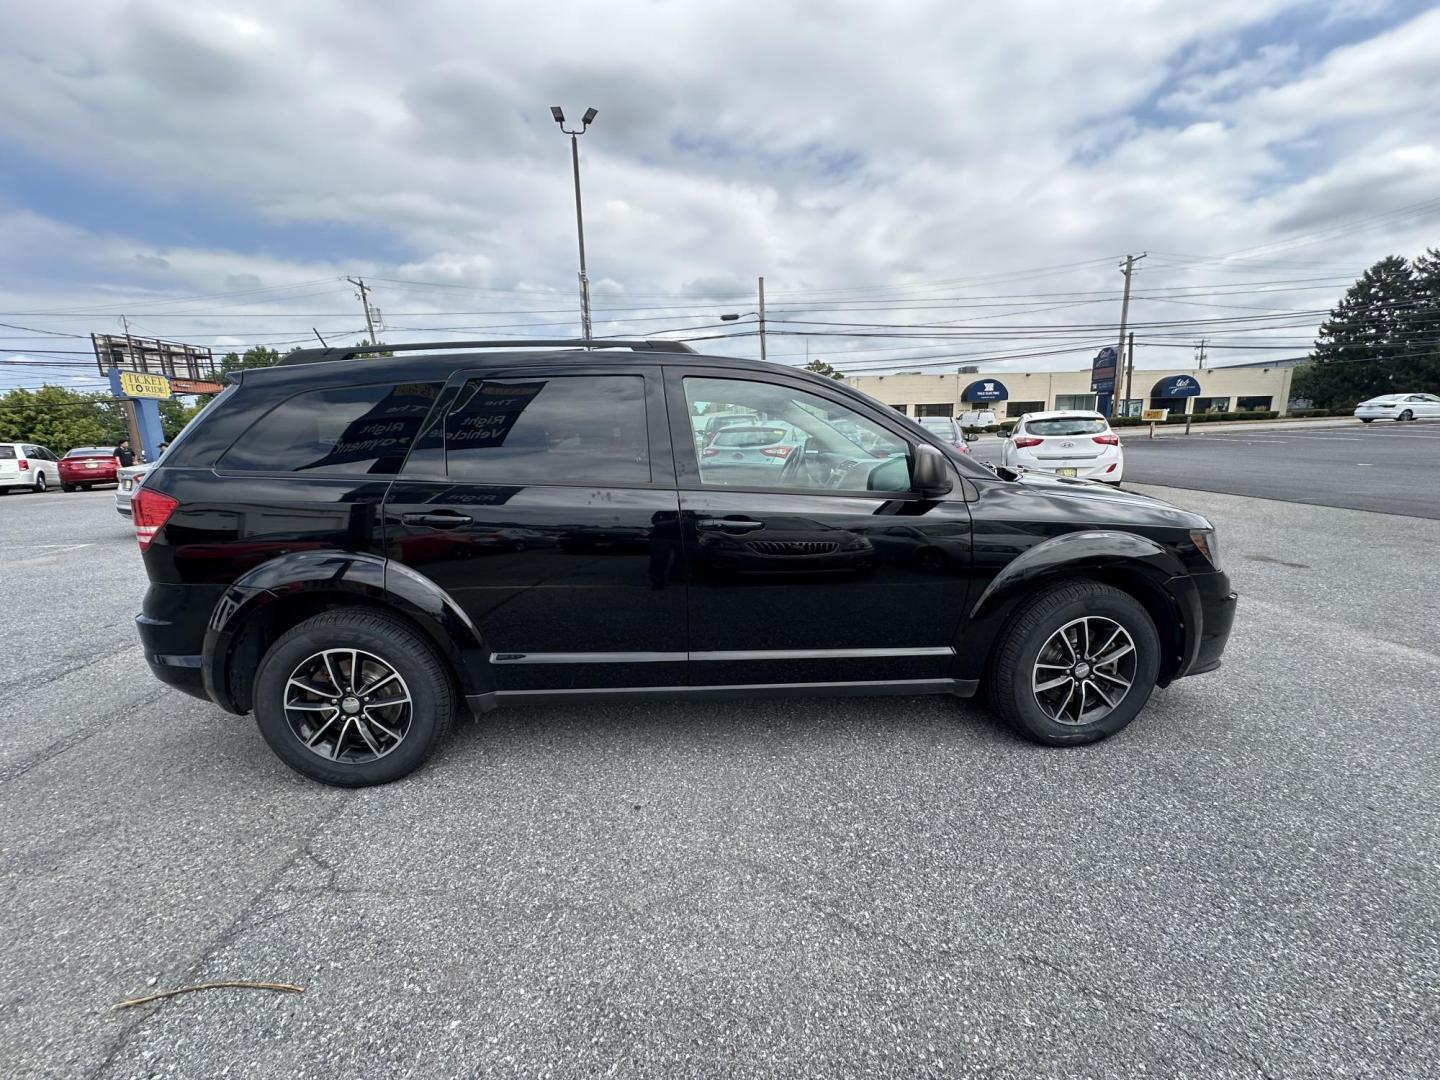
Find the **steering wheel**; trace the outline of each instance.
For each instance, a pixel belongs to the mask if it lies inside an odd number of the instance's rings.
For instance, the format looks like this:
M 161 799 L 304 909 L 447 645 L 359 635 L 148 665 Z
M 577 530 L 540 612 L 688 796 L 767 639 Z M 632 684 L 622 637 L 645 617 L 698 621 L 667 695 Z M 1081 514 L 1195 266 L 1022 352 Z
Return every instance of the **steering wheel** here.
M 786 485 L 793 484 L 802 478 L 806 470 L 806 448 L 808 444 L 808 442 L 800 445 L 788 455 L 776 478 Z M 794 486 L 803 486 L 801 483 Z

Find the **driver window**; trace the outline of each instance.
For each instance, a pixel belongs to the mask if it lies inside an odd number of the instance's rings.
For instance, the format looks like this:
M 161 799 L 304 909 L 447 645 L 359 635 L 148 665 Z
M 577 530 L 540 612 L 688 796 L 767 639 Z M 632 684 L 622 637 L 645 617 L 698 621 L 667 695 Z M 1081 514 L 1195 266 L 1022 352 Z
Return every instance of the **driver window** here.
M 700 480 L 706 486 L 770 487 L 809 490 L 907 491 L 911 487 L 907 445 L 903 440 L 858 413 L 813 394 L 779 385 L 747 380 L 688 377 L 684 380 L 687 411 Z

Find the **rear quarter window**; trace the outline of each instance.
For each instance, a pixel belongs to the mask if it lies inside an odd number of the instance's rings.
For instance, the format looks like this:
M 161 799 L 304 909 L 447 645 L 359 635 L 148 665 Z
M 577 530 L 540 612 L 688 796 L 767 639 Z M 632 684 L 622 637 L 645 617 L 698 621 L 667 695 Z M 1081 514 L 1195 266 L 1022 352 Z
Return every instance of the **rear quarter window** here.
M 17 460 L 18 458 L 15 447 L 6 445 L 0 445 L 0 460 Z
M 222 456 L 217 466 L 221 471 L 303 473 L 315 475 L 392 475 L 397 472 L 442 386 L 439 381 L 324 388 L 298 394 L 274 407 L 246 430 Z

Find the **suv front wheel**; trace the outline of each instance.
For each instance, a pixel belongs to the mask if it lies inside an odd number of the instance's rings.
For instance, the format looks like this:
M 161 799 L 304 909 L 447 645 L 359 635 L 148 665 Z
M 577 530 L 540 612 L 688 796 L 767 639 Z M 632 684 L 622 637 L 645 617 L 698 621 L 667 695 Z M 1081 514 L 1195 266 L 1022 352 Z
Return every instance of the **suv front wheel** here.
M 286 764 L 302 774 L 330 785 L 353 787 L 381 784 L 403 777 L 423 764 L 446 733 L 456 706 L 450 678 L 435 649 L 405 622 L 379 611 L 344 609 L 317 614 L 283 634 L 263 657 L 256 676 L 254 709 L 263 738 Z
M 1143 708 L 1155 685 L 1159 666 L 1159 641 L 1149 614 L 1139 602 L 1123 591 L 1095 582 L 1084 581 L 1058 587 L 1031 598 L 1012 619 L 997 643 L 989 673 L 989 697 L 999 715 L 1021 733 L 1050 746 L 1077 745 L 1096 741 L 1122 730 Z

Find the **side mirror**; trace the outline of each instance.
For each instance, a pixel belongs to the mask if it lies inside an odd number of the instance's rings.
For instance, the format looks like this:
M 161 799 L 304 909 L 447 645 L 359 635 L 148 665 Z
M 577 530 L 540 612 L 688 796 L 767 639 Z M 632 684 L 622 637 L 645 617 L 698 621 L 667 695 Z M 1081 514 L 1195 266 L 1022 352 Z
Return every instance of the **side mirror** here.
M 972 432 L 966 432 L 964 435 L 964 442 L 975 442 L 979 440 L 979 436 L 978 433 Z
M 1012 429 L 1007 428 L 1003 428 L 997 433 L 1001 439 L 1006 439 L 1010 438 Z
M 954 486 L 949 466 L 941 452 L 933 446 L 921 444 L 916 446 L 912 468 L 912 486 L 915 491 L 928 498 L 936 498 L 950 492 Z

